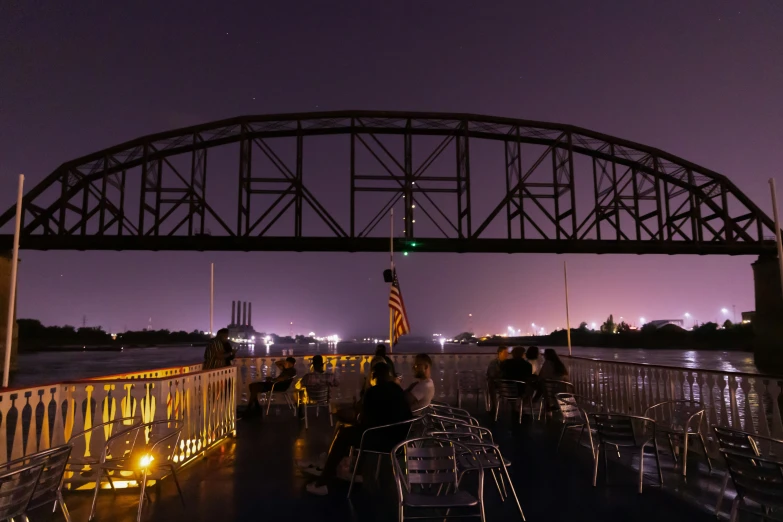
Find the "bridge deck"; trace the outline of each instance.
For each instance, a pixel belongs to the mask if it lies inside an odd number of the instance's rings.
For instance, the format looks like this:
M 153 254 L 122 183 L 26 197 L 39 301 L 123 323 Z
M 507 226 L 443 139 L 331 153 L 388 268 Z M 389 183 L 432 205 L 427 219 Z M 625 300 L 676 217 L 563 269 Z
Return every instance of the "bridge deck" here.
M 153 502 L 145 511 L 143 519 L 149 521 L 198 521 L 302 520 L 325 521 L 371 520 L 375 521 L 396 520 L 393 490 L 381 501 L 359 488 L 352 503 L 346 500 L 347 483 L 339 483 L 328 498 L 314 497 L 304 492 L 304 486 L 310 479 L 295 468 L 294 459 L 313 457 L 328 448 L 331 430 L 325 418 L 313 419 L 308 431 L 291 415 L 273 415 L 263 420 L 257 418 L 238 422 L 237 438 L 226 441 L 203 459 L 181 470 L 180 478 L 188 505 L 184 509 L 179 502 L 174 485 L 168 478 L 162 485 L 160 497 L 152 487 Z M 493 428 L 502 449 L 513 464 L 511 473 L 528 521 L 619 520 L 683 522 L 715 521 L 700 503 L 713 505 L 720 477 L 705 478 L 704 468 L 698 470 L 694 459 L 688 484 L 673 472 L 671 460 L 663 458 L 666 488 L 646 486 L 643 495 L 636 494 L 634 483 L 636 474 L 626 466 L 612 465 L 612 481 L 620 485 L 592 487 L 589 450 L 577 447 L 574 440 L 566 441 L 559 455 L 555 455 L 558 430 L 557 423 L 531 423 L 528 418 L 520 425 L 503 421 Z M 138 495 L 137 490 L 124 490 L 114 495 L 109 491 L 102 491 L 98 504 L 98 520 L 121 522 L 135 520 Z M 511 502 L 501 503 L 492 484 L 488 481 L 485 493 L 488 520 L 520 520 Z M 65 498 L 75 521 L 87 521 L 91 496 L 87 493 L 69 493 Z M 39 521 L 62 520 L 60 513 L 50 514 L 44 508 L 43 513 L 33 513 L 33 519 Z M 654 482 L 654 466 L 647 466 L 649 483 Z

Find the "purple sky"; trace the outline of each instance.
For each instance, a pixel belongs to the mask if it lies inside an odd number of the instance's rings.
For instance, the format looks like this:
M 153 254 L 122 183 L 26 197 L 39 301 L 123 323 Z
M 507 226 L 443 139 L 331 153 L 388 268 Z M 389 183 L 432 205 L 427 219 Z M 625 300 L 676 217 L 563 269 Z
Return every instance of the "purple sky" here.
M 194 2 L 99 2 L 1 3 L 0 21 L 0 211 L 14 204 L 17 173 L 25 173 L 28 190 L 63 162 L 142 135 L 237 115 L 346 109 L 468 112 L 574 124 L 656 147 L 727 175 L 767 213 L 772 213 L 766 179 L 779 174 L 783 158 L 778 136 L 783 124 L 783 37 L 783 7 L 775 0 L 524 2 L 408 1 L 384 2 Z M 18 317 L 36 317 L 49 324 L 91 324 L 114 330 L 143 328 L 151 316 L 154 328 L 207 329 L 209 262 L 216 262 L 216 326 L 229 322 L 231 299 L 252 300 L 256 329 L 286 333 L 292 320 L 296 332 L 349 335 L 385 331 L 387 287 L 379 277 L 389 258 L 386 254 L 77 252 L 22 252 Z M 397 259 L 401 282 L 414 334 L 455 333 L 467 329 L 469 312 L 477 333 L 504 331 L 509 324 L 521 329 L 533 322 L 551 329 L 565 324 L 561 260 L 568 260 L 572 322 L 602 322 L 610 312 L 630 320 L 680 317 L 688 311 L 699 321 L 719 319 L 722 306 L 739 312 L 753 309 L 751 258 L 651 256 L 416 254 Z

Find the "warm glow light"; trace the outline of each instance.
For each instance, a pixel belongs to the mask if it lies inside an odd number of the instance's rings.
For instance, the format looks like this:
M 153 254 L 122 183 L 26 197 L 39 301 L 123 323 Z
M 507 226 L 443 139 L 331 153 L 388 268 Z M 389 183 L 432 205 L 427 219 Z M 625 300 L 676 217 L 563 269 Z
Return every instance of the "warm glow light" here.
M 155 458 L 151 455 L 144 455 L 140 460 L 140 465 L 141 469 L 145 469 L 149 467 Z

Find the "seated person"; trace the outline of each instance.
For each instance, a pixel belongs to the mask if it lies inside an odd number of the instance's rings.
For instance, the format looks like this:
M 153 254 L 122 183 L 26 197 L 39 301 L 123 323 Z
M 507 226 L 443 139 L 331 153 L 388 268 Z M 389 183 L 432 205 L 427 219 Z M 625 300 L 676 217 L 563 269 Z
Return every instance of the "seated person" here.
M 531 364 L 525 360 L 525 349 L 521 346 L 517 346 L 512 349 L 511 358 L 504 361 L 501 365 L 501 379 L 506 380 L 522 381 L 529 384 L 533 379 L 533 369 Z M 525 386 L 519 385 L 519 394 L 525 394 Z
M 418 354 L 415 358 L 413 368 L 415 380 L 405 391 L 405 396 L 412 411 L 416 411 L 429 406 L 435 394 L 434 384 L 431 378 L 431 372 L 432 362 L 430 357 L 426 354 Z
M 288 357 L 274 362 L 280 371 L 277 377 L 273 379 L 269 377 L 264 381 L 254 382 L 249 385 L 249 389 L 248 406 L 246 410 L 246 415 L 254 411 L 258 407 L 260 411 L 257 398 L 258 394 L 264 392 L 270 392 L 274 386 L 274 391 L 284 391 L 288 389 L 296 374 L 295 365 L 297 360 L 293 357 Z
M 377 345 L 374 357 L 370 360 L 370 372 L 363 385 L 362 393 L 372 386 L 372 374 L 375 366 L 380 363 L 385 363 L 388 367 L 393 380 L 396 376 L 396 374 L 394 365 L 390 358 L 386 355 L 386 346 L 382 343 Z
M 539 377 L 542 379 L 566 381 L 568 380 L 568 370 L 554 349 L 548 348 L 544 352 L 544 362 L 539 373 Z
M 366 429 L 404 421 L 412 418 L 411 410 L 401 387 L 391 380 L 389 367 L 384 363 L 378 363 L 373 369 L 373 374 L 376 384 L 367 390 L 364 396 L 361 413 L 357 424 L 350 426 L 339 426 L 332 441 L 320 478 L 305 487 L 308 492 L 317 495 L 328 495 L 328 482 L 336 477 L 340 462 L 349 455 L 350 448 L 359 446 L 363 434 Z M 365 440 L 365 449 L 388 452 L 397 444 L 406 438 L 409 430 L 408 424 L 395 429 L 380 430 Z
M 333 387 L 339 384 L 334 373 L 328 372 L 330 373 L 325 372 L 325 364 L 322 355 L 315 355 L 312 359 L 312 371 L 306 374 L 302 377 L 301 384 L 302 387 L 323 385 Z
M 488 366 L 486 372 L 486 378 L 488 390 L 488 403 L 490 407 L 490 410 L 494 410 L 495 388 L 495 381 L 502 378 L 502 365 L 509 355 L 507 347 L 504 345 L 500 345 L 497 349 L 497 355 L 496 359 L 492 360 Z
M 525 356 L 526 360 L 532 365 L 534 375 L 538 375 L 540 371 L 543 361 L 540 355 L 540 349 L 536 346 L 531 346 L 527 348 Z

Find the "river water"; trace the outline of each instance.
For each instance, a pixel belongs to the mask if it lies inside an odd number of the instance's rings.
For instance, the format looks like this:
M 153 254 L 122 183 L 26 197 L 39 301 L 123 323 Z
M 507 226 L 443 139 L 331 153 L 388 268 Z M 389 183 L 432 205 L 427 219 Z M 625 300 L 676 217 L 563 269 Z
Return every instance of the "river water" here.
M 118 352 L 44 352 L 18 355 L 17 371 L 12 374 L 11 386 L 28 386 L 98 376 L 193 364 L 203 360 L 203 346 L 194 345 L 190 347 L 165 347 L 128 349 Z M 573 352 L 574 356 L 616 361 L 712 370 L 725 372 L 758 373 L 753 361 L 753 353 L 734 351 L 706 351 L 619 349 L 574 347 Z M 241 348 L 239 355 L 281 355 L 292 351 L 294 356 L 318 353 L 371 354 L 374 350 L 374 344 L 342 343 L 337 346 L 291 346 L 273 345 L 268 348 L 263 345 Z M 496 348 L 462 345 L 447 345 L 443 348 L 438 344 L 402 343 L 395 348 L 395 353 L 493 353 Z M 561 346 L 557 352 L 567 355 L 567 349 Z

